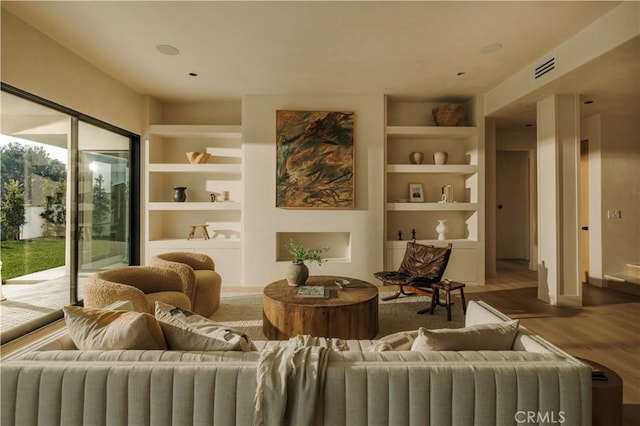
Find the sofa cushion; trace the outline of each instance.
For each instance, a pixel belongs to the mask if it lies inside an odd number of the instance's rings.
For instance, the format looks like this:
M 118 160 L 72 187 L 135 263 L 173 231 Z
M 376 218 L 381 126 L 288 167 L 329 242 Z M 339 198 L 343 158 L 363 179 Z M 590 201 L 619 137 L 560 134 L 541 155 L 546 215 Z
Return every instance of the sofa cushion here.
M 412 330 L 410 331 L 403 331 L 390 334 L 381 338 L 366 349 L 366 351 L 371 352 L 396 351 L 406 351 L 411 350 L 412 345 L 418 335 L 418 330 Z
M 518 329 L 518 320 L 506 321 L 508 322 L 480 324 L 458 329 L 442 329 L 428 330 L 422 327 L 418 331 L 418 335 L 412 345 L 411 350 L 418 351 L 453 351 L 476 350 L 511 350 L 514 339 Z
M 155 314 L 161 326 L 170 349 L 175 350 L 206 351 L 248 351 L 257 350 L 247 335 L 189 311 L 158 301 L 155 306 Z
M 167 345 L 161 328 L 157 320 L 151 314 L 132 311 L 85 308 L 74 306 L 67 306 L 63 308 L 65 320 L 69 334 L 75 345 L 78 349 L 87 350 L 138 349 L 166 349 Z

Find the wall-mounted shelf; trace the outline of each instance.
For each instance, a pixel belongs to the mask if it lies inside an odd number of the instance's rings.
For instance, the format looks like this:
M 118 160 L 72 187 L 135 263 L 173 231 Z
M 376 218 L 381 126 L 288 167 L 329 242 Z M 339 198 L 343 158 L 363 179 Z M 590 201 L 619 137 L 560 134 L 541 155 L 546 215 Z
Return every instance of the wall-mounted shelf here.
M 484 249 L 478 238 L 484 226 L 480 213 L 484 207 L 484 201 L 480 189 L 484 168 L 480 147 L 483 137 L 476 126 L 435 126 L 429 113 L 438 103 L 420 101 L 416 102 L 387 99 L 387 115 L 385 157 L 386 184 L 385 189 L 385 236 L 385 268 L 391 270 L 399 268 L 407 242 L 394 240 L 401 231 L 404 240 L 410 239 L 411 230 L 416 230 L 420 243 L 442 245 L 449 242 L 453 243 L 453 253 L 445 276 L 451 279 L 473 283 L 483 283 Z M 423 186 L 425 202 L 399 202 L 395 200 L 409 200 L 409 185 L 418 183 Z M 449 228 L 447 241 L 439 241 L 435 230 L 438 220 L 446 220 Z M 455 202 L 440 203 L 444 185 L 451 185 Z M 412 164 L 410 157 L 413 151 L 423 152 L 423 164 Z M 448 156 L 446 164 L 435 164 L 435 152 L 446 152 Z M 467 117 L 467 124 L 473 123 L 474 117 Z
M 460 165 L 456 164 L 440 165 L 436 165 L 422 164 L 418 165 L 410 164 L 386 164 L 386 173 L 432 173 L 455 174 L 460 174 L 464 175 L 476 173 L 478 172 L 478 165 Z
M 148 167 L 148 172 L 165 173 L 204 173 L 227 174 L 241 174 L 242 170 L 241 164 L 191 164 L 169 163 L 150 163 Z
M 422 203 L 414 202 L 399 202 L 395 203 L 386 203 L 386 211 L 475 211 L 479 208 L 477 203 L 436 203 L 420 202 Z
M 226 210 L 235 211 L 233 210 L 242 211 L 242 203 L 238 202 L 180 202 L 182 203 L 174 202 L 149 202 L 147 206 L 149 210 L 162 211 L 205 211 Z
M 432 126 L 387 126 L 386 129 L 387 139 L 393 139 L 396 137 L 421 138 L 434 139 L 438 138 L 447 139 L 468 138 L 475 135 L 477 131 L 476 127 L 464 126 L 457 127 L 449 126 L 444 127 Z
M 217 271 L 223 276 L 223 284 L 241 285 L 242 217 L 242 165 L 243 155 L 241 126 L 211 125 L 174 125 L 154 124 L 148 126 L 145 156 L 146 185 L 145 189 L 146 247 L 146 260 L 160 253 L 174 251 L 192 251 L 209 255 L 214 259 Z M 196 231 L 196 238 L 186 240 L 190 225 L 206 223 L 210 238 L 206 240 Z M 190 164 L 185 153 L 190 151 L 206 152 L 212 155 L 207 163 Z M 176 186 L 186 186 L 187 202 L 172 202 L 173 190 Z M 224 191 L 229 193 L 228 201 L 211 202 L 211 193 L 219 197 Z
M 152 124 L 148 126 L 148 133 L 164 137 L 185 137 L 208 138 L 237 139 L 242 139 L 242 126 L 232 125 L 176 125 Z

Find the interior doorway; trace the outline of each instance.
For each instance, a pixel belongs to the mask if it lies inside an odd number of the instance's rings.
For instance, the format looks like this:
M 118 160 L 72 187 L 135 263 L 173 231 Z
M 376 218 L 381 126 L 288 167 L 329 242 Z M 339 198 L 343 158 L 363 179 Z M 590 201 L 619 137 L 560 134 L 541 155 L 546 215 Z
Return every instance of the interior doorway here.
M 507 259 L 530 260 L 530 188 L 529 151 L 496 150 L 496 200 L 497 204 L 496 215 L 496 258 L 500 260 Z
M 580 179 L 580 222 L 581 226 L 580 239 L 580 276 L 583 284 L 588 283 L 589 269 L 589 166 L 588 162 L 589 156 L 589 144 L 587 139 L 580 142 L 580 165 L 579 169 Z

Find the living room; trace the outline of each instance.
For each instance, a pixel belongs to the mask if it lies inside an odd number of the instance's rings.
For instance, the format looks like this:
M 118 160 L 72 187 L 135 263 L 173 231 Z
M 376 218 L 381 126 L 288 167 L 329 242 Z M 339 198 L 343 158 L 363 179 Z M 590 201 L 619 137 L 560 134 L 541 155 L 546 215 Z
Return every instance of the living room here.
M 90 39 L 83 45 L 68 45 L 72 25 L 64 32 L 58 24 L 48 23 L 44 17 L 70 14 L 68 18 L 91 25 L 85 18 L 101 14 L 84 8 L 51 4 L 40 9 L 25 2 L 2 2 L 2 83 L 93 117 L 141 137 L 140 264 L 156 254 L 153 238 L 156 221 L 172 229 L 156 239 L 186 240 L 189 224 L 201 221 L 200 213 L 184 220 L 181 213 L 164 213 L 147 208 L 149 203 L 170 201 L 171 191 L 157 197 L 144 195 L 154 172 L 146 170 L 147 141 L 169 137 L 153 134 L 153 126 L 234 126 L 242 128 L 242 187 L 230 197 L 243 200 L 239 218 L 226 212 L 213 222 L 241 222 L 242 238 L 212 241 L 212 251 L 229 279 L 222 283 L 232 292 L 236 287 L 259 288 L 284 277 L 288 263 L 282 247 L 291 236 L 308 236 L 311 242 L 332 246 L 332 261 L 311 272 L 373 281 L 372 273 L 392 265 L 398 230 L 408 241 L 414 228 L 420 240 L 436 240 L 434 216 L 422 228 L 417 220 L 398 229 L 394 221 L 396 196 L 387 193 L 388 126 L 432 126 L 431 108 L 449 102 L 464 103 L 467 109 L 466 126 L 476 128 L 479 151 L 477 217 L 471 218 L 476 230 L 470 239 L 463 228 L 472 214 L 448 212 L 459 247 L 454 247 L 463 260 L 452 268 L 465 274 L 470 264 L 474 278 L 456 278 L 468 283 L 469 293 L 499 277 L 501 239 L 497 236 L 502 218 L 495 188 L 498 171 L 496 151 L 521 151 L 536 154 L 537 130 L 554 128 L 558 115 L 547 118 L 548 99 L 570 94 L 574 110 L 570 115 L 579 128 L 565 131 L 588 141 L 592 153 L 589 186 L 589 285 L 607 289 L 606 275 L 619 273 L 640 259 L 640 231 L 637 108 L 620 107 L 613 96 L 598 98 L 608 82 L 632 75 L 630 91 L 637 96 L 638 48 L 637 4 L 633 2 L 574 5 L 553 28 L 565 30 L 513 63 L 495 56 L 518 49 L 540 35 L 516 33 L 480 42 L 465 51 L 473 59 L 463 60 L 461 54 L 437 52 L 444 59 L 420 59 L 404 77 L 401 66 L 394 64 L 382 31 L 363 42 L 357 33 L 339 50 L 337 42 L 326 42 L 332 55 L 323 56 L 322 37 L 308 35 L 315 45 L 283 37 L 297 61 L 282 62 L 282 50 L 269 51 L 261 44 L 251 48 L 249 43 L 188 55 L 195 47 L 168 32 L 145 40 L 145 59 L 126 57 L 114 60 L 134 68 L 138 61 L 149 62 L 127 81 L 125 71 L 112 64 L 113 70 L 86 52 L 111 49 L 113 57 L 118 58 L 118 47 Z M 276 113 L 281 110 L 354 111 L 355 204 L 353 209 L 284 209 L 276 207 Z M 527 269 L 538 269 L 541 264 L 551 278 L 549 287 L 537 297 L 553 306 L 586 304 L 577 265 L 580 249 L 565 242 L 579 237 L 573 181 L 557 176 L 552 182 L 538 181 L 535 172 L 527 183 L 550 199 L 540 215 L 533 200 L 527 230 Z M 230 4 L 222 5 L 211 25 L 220 29 L 202 44 L 219 42 L 232 25 L 219 22 L 241 15 L 247 18 L 229 38 L 259 38 L 266 24 L 256 22 L 270 4 L 251 4 L 234 11 Z M 335 30 L 359 13 L 354 4 L 325 9 L 321 2 L 307 11 L 302 2 L 293 2 L 292 10 L 270 24 L 283 32 L 299 12 L 306 19 L 316 14 L 316 31 Z M 377 19 L 363 19 L 362 28 L 377 25 L 388 12 L 389 32 L 418 26 L 420 14 L 410 21 L 395 20 L 393 2 L 382 2 L 369 12 Z M 106 39 L 132 38 L 130 21 L 144 6 L 133 3 L 129 19 L 119 15 Z M 531 82 L 531 67 L 548 56 L 556 57 L 555 72 Z M 375 62 L 359 61 L 358 43 L 375 45 L 383 52 Z M 422 44 L 438 44 L 408 31 L 403 48 L 416 53 Z M 394 84 L 375 81 L 368 75 L 383 67 L 397 71 Z M 479 1 L 458 18 L 469 27 L 475 24 L 469 14 L 493 11 Z M 545 158 L 569 174 L 574 171 L 562 162 L 574 160 L 553 154 Z M 176 44 L 181 54 L 170 56 L 155 51 L 156 44 Z M 504 43 L 502 53 L 476 53 L 491 41 Z M 348 64 L 340 78 L 329 79 L 333 61 Z M 191 185 L 187 195 L 198 202 L 210 192 Z M 237 65 L 230 58 L 254 57 L 264 62 Z M 242 82 L 233 86 L 221 77 L 236 73 Z M 472 202 L 460 183 L 459 204 Z M 180 9 L 179 2 L 168 2 L 166 14 Z M 484 72 L 482 85 L 465 79 Z M 622 219 L 608 219 L 607 211 L 622 211 Z M 427 198 L 439 195 L 439 185 L 427 189 Z M 552 5 L 530 5 L 532 13 L 538 6 L 551 14 Z M 579 7 L 585 6 L 584 15 L 570 19 Z M 164 77 L 141 70 L 163 69 Z M 307 59 L 314 50 L 323 61 Z M 197 56 L 218 64 L 204 66 Z M 409 77 L 423 72 L 423 83 Z M 626 72 L 607 67 L 622 63 Z M 506 10 L 522 19 L 526 12 Z M 257 33 L 241 33 L 253 24 Z M 274 78 L 276 70 L 288 77 Z M 410 121 L 414 113 L 421 121 Z M 567 215 L 556 219 L 556 211 Z

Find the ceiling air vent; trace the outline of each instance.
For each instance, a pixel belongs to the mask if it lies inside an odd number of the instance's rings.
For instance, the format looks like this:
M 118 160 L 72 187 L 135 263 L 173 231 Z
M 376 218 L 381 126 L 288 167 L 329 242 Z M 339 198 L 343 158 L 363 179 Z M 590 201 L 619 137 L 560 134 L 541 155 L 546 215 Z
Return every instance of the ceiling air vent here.
M 534 77 L 534 79 L 537 79 L 541 77 L 551 71 L 555 69 L 555 57 L 548 60 L 535 68 Z

